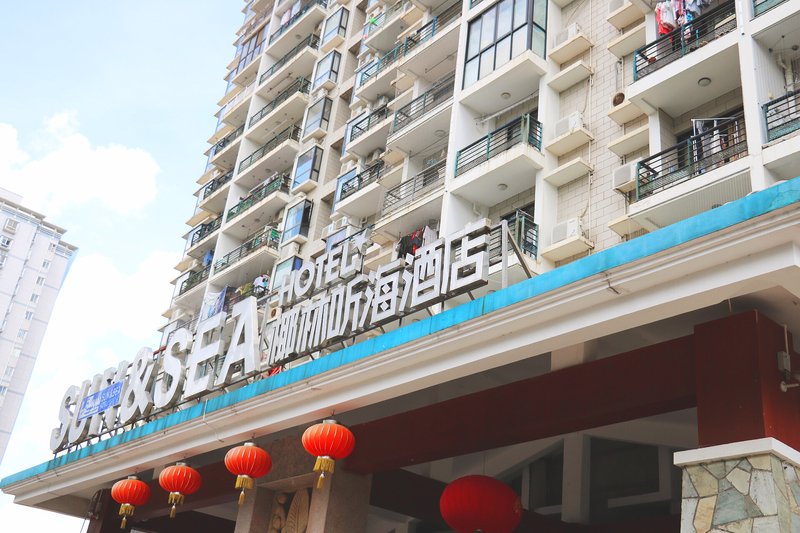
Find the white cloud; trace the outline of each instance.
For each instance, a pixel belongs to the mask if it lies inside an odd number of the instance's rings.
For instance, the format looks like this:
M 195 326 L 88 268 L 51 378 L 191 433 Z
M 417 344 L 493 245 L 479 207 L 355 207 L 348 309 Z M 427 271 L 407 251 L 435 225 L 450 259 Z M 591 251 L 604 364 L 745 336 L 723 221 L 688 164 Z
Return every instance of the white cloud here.
M 96 146 L 84 135 L 78 132 L 77 115 L 73 112 L 62 112 L 48 119 L 28 149 L 21 146 L 15 127 L 0 123 L 0 186 L 23 195 L 25 204 L 52 217 L 68 209 L 80 208 L 97 203 L 122 214 L 136 213 L 154 200 L 156 193 L 156 177 L 161 170 L 149 152 L 116 144 Z

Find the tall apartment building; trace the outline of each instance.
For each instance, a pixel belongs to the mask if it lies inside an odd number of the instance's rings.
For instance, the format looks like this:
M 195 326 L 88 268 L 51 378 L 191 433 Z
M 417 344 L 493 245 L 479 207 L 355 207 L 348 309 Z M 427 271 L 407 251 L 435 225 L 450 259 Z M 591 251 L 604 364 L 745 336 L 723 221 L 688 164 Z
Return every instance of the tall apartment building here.
M 0 311 L 3 315 L 0 331 L 0 449 L 1 462 L 17 417 L 56 298 L 77 248 L 62 241 L 65 230 L 46 221 L 44 216 L 23 206 L 22 197 L 4 189 L 0 189 Z
M 118 524 L 107 488 L 135 473 L 153 488 L 153 498 L 131 518 L 135 531 L 183 531 L 192 524 L 220 531 L 426 533 L 450 531 L 437 506 L 444 487 L 467 475 L 491 476 L 513 487 L 520 500 L 518 531 L 615 532 L 799 531 L 800 520 L 800 357 L 792 339 L 800 333 L 800 79 L 800 2 L 793 0 L 401 0 L 397 3 L 378 0 L 247 1 L 208 153 L 208 167 L 202 174 L 161 346 L 66 390 L 51 441 L 55 459 L 3 479 L 0 486 L 20 503 L 79 515 L 91 509 L 91 532 Z M 301 436 L 308 426 L 332 415 L 352 430 L 357 447 L 322 488 L 314 488 L 313 459 L 302 449 Z M 241 507 L 222 459 L 229 449 L 249 439 L 270 452 L 273 466 Z M 172 519 L 158 473 L 176 461 L 188 461 L 207 482 Z M 101 411 L 79 410 L 105 391 L 117 395 Z

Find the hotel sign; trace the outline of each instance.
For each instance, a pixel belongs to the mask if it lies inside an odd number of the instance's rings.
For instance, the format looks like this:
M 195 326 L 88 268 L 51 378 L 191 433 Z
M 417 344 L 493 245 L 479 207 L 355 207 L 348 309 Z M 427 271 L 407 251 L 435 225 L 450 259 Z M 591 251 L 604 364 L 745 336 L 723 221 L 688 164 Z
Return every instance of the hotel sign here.
M 157 354 L 149 348 L 142 348 L 131 363 L 124 361 L 78 386 L 69 386 L 59 406 L 59 426 L 52 430 L 50 445 L 54 453 L 115 429 L 128 427 L 150 416 L 169 412 L 183 402 L 219 392 L 222 388 L 332 346 L 354 336 L 488 283 L 490 226 L 486 220 L 469 224 L 456 233 L 423 245 L 412 254 L 394 260 L 369 273 L 363 271 L 364 255 L 370 242 L 363 232 L 345 241 L 313 261 L 307 261 L 286 277 L 277 292 L 278 317 L 265 317 L 259 325 L 256 298 L 250 297 L 235 304 L 229 316 L 223 311 L 199 323 L 194 333 L 183 327 L 172 332 L 163 351 Z

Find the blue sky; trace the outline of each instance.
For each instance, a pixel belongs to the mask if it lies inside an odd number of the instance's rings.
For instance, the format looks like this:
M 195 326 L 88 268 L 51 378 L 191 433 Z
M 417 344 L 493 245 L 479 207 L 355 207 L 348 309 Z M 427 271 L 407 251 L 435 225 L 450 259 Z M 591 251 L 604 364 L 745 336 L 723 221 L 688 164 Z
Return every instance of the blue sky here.
M 204 171 L 206 142 L 215 127 L 216 102 L 225 90 L 225 67 L 234 56 L 233 39 L 243 17 L 238 0 L 85 1 L 69 2 L 48 0 L 39 2 L 7 2 L 0 20 L 0 186 L 24 195 L 25 204 L 46 214 L 50 221 L 68 230 L 65 240 L 81 248 L 57 303 L 11 442 L 0 469 L 0 477 L 48 459 L 49 430 L 55 425 L 58 402 L 66 387 L 133 355 L 140 346 L 154 343 L 172 292 L 173 267 L 184 248 L 180 235 L 189 229 L 184 223 L 194 211 L 196 180 Z M 5 525 L 24 527 L 36 531 L 78 529 L 82 521 L 11 504 L 10 496 L 1 495 L 0 510 Z

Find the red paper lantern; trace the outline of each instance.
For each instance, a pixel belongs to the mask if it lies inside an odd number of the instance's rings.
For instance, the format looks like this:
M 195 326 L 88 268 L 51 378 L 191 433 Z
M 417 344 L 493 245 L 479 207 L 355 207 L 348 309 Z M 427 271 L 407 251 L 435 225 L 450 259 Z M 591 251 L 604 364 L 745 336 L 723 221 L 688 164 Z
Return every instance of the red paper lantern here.
M 317 488 L 322 488 L 326 474 L 333 474 L 335 461 L 346 457 L 352 453 L 355 443 L 355 437 L 351 431 L 334 420 L 324 420 L 323 422 L 309 427 L 302 436 L 302 443 L 307 452 L 317 457 L 313 472 L 320 472 Z
M 248 442 L 243 445 L 233 448 L 227 452 L 224 461 L 227 469 L 233 474 L 237 476 L 235 488 L 241 490 L 239 501 L 240 506 L 245 498 L 245 490 L 254 488 L 254 479 L 266 475 L 272 469 L 272 462 L 268 453 L 251 442 Z
M 133 515 L 136 506 L 144 505 L 149 499 L 151 491 L 148 484 L 140 480 L 135 476 L 129 476 L 128 478 L 118 481 L 112 486 L 111 495 L 116 502 L 120 504 L 119 515 L 123 517 L 121 523 L 121 529 L 126 528 L 127 518 Z
M 165 491 L 169 492 L 168 503 L 172 505 L 170 517 L 174 518 L 176 511 L 176 506 L 183 503 L 185 496 L 195 493 L 201 486 L 202 482 L 201 477 L 198 471 L 188 466 L 185 463 L 179 462 L 174 465 L 166 468 L 159 473 L 159 484 Z
M 440 511 L 446 523 L 458 533 L 472 533 L 479 531 L 486 533 L 511 533 L 517 528 L 522 516 L 522 507 L 518 495 L 507 485 L 493 478 L 480 475 L 470 475 L 455 480 L 446 487 L 440 499 Z

